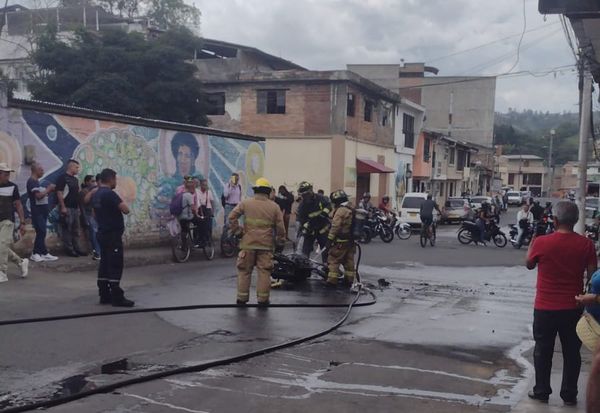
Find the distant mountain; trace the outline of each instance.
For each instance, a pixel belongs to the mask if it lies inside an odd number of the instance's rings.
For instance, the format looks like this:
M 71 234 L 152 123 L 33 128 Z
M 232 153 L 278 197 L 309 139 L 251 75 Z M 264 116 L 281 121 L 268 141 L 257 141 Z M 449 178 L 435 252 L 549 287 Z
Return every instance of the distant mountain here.
M 548 160 L 550 130 L 555 129 L 553 152 L 553 165 L 561 165 L 569 161 L 577 160 L 578 156 L 579 115 L 575 113 L 554 113 L 526 110 L 519 112 L 511 110 L 507 113 L 495 113 L 494 145 L 503 145 L 503 154 L 533 154 Z M 594 117 L 597 123 L 600 119 L 600 113 L 595 113 Z

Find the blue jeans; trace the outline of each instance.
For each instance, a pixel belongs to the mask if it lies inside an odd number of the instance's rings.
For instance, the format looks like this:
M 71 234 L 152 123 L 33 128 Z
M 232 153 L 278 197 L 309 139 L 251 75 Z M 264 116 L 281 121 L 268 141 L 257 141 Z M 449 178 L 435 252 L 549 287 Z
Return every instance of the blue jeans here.
M 86 216 L 86 221 L 88 225 L 88 234 L 91 245 L 93 250 L 96 254 L 100 254 L 100 246 L 97 238 L 98 226 L 97 222 L 93 216 Z
M 479 242 L 484 243 L 485 232 L 485 221 L 481 219 L 477 219 L 476 222 L 477 225 L 479 229 L 479 235 L 480 237 Z
M 44 255 L 48 253 L 45 243 L 47 232 L 47 222 L 49 210 L 47 205 L 39 205 L 31 207 L 31 216 L 32 224 L 35 230 L 36 234 L 34 243 L 33 254 Z

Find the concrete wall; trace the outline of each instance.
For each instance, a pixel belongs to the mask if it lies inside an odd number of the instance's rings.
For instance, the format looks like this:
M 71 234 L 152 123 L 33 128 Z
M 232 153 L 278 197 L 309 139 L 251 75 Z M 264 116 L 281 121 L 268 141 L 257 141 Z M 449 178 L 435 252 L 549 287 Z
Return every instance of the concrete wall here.
M 453 93 L 453 110 L 452 137 L 487 147 L 492 147 L 493 137 L 496 79 L 492 77 L 477 78 L 477 81 L 467 77 L 426 77 L 421 79 L 425 85 L 429 84 L 434 86 L 426 86 L 422 88 L 422 105 L 426 107 L 427 113 L 424 127 L 429 130 L 446 134 L 448 130 L 449 121 L 450 97 Z
M 24 164 L 25 149 L 32 151 L 35 159 L 41 163 L 46 171 L 41 183 L 53 183 L 64 172 L 66 162 L 71 158 L 78 160 L 83 168 L 79 176 L 80 182 L 86 174 L 96 174 L 108 166 L 118 172 L 117 192 L 130 205 L 132 213 L 126 218 L 126 239 L 128 243 L 142 244 L 156 242 L 162 235 L 167 236 L 165 225 L 169 216 L 169 204 L 177 186 L 181 185 L 183 176 L 190 174 L 206 176 L 215 197 L 216 218 L 215 233 L 219 231 L 223 221 L 223 214 L 219 199 L 222 192 L 223 185 L 234 171 L 239 173 L 246 194 L 251 195 L 250 183 L 263 175 L 265 166 L 264 143 L 247 140 L 219 137 L 217 131 L 212 135 L 161 129 L 73 116 L 10 108 L 0 108 L 0 162 L 6 162 L 17 172 L 10 177 L 19 187 L 21 194 L 25 194 L 25 184 L 30 174 L 29 167 Z M 173 151 L 181 145 L 192 148 L 190 157 L 175 157 Z M 50 237 L 55 237 L 55 228 L 51 228 Z M 30 236 L 24 242 L 32 241 Z

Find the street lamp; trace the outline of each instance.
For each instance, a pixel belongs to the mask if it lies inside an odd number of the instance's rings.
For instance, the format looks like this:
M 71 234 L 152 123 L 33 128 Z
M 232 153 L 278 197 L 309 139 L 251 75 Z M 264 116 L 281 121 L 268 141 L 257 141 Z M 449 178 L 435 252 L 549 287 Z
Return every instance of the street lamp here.
M 553 143 L 554 137 L 556 133 L 555 129 L 551 129 L 550 132 L 549 153 L 548 165 L 549 171 L 548 173 L 549 177 L 548 192 L 549 192 L 548 196 L 551 196 L 553 184 L 553 179 L 554 169 L 552 160 L 553 150 Z

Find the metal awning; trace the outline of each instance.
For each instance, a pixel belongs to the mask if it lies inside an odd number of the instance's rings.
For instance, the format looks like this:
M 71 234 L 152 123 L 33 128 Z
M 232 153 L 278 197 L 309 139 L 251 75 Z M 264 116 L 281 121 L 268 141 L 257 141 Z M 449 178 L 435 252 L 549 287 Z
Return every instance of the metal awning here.
M 378 162 L 366 159 L 357 159 L 357 174 L 384 173 L 394 173 L 394 170 Z

